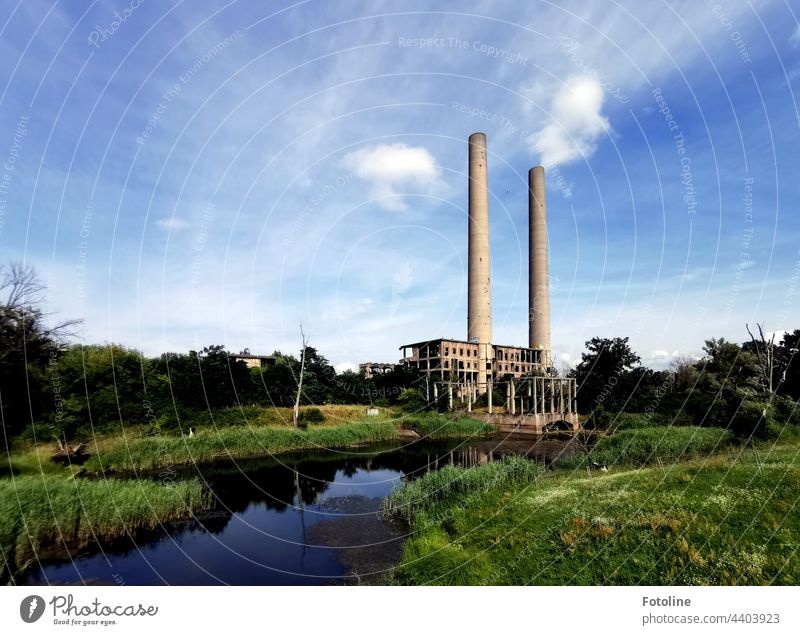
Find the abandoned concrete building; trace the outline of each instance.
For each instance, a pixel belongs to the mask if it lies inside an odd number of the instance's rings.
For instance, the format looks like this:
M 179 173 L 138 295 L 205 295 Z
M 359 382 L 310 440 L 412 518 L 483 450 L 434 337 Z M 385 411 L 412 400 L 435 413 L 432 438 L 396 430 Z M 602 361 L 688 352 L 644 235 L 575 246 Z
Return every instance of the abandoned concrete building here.
M 229 354 L 229 358 L 235 361 L 243 361 L 248 368 L 258 368 L 270 366 L 277 363 L 277 357 L 273 355 L 256 355 L 248 353 L 240 353 L 238 354 Z
M 575 379 L 551 377 L 552 360 L 548 260 L 548 245 L 544 169 L 538 165 L 528 172 L 528 283 L 528 347 L 493 344 L 492 336 L 487 150 L 485 133 L 475 133 L 468 138 L 468 296 L 466 340 L 439 338 L 401 345 L 402 364 L 415 368 L 428 377 L 428 389 L 439 399 L 446 390 L 451 408 L 454 398 L 465 399 L 470 410 L 477 396 L 488 393 L 488 413 L 492 412 L 492 390 L 505 389 L 507 414 L 529 415 L 527 423 L 539 428 L 557 421 L 577 427 L 576 394 Z
M 383 374 L 391 371 L 395 365 L 390 363 L 370 362 L 367 362 L 359 364 L 359 371 L 366 379 L 370 379 L 376 375 Z

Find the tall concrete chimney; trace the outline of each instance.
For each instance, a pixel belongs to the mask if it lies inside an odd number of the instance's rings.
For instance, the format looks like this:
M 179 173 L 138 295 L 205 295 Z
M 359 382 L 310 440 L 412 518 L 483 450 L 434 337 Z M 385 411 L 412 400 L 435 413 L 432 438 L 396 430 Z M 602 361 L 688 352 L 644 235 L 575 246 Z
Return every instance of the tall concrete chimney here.
M 539 166 L 531 168 L 528 176 L 529 182 L 529 348 L 544 350 L 542 361 L 548 367 L 552 366 L 548 261 L 548 241 L 546 211 L 544 167 Z
M 469 138 L 468 249 L 468 339 L 479 344 L 477 377 L 479 394 L 485 392 L 487 377 L 487 362 L 493 358 L 491 351 L 492 329 L 488 203 L 487 153 L 485 133 L 473 133 Z

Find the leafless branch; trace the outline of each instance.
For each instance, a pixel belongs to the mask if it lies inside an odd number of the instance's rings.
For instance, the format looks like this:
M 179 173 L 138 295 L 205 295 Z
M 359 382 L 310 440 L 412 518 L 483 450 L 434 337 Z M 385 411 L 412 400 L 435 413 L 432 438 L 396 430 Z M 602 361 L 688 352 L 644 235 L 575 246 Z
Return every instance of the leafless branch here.
M 754 346 L 759 366 L 764 382 L 770 393 L 773 392 L 774 348 L 775 333 L 768 342 L 761 324 L 755 323 L 758 329 L 760 342 L 758 342 L 750 329 L 748 324 L 746 324 L 747 331 L 750 336 Z
M 305 363 L 306 359 L 306 350 L 308 342 L 303 330 L 302 324 L 301 322 L 300 328 L 302 348 L 301 353 L 301 365 L 298 383 L 298 388 L 293 411 L 293 423 L 295 427 L 298 427 L 299 415 L 299 405 L 302 392 L 302 387 Z

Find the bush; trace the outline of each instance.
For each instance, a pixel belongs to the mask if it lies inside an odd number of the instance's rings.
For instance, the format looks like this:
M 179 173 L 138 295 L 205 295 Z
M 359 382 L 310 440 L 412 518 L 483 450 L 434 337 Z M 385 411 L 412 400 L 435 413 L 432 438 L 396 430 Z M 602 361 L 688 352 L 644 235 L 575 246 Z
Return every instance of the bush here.
M 772 437 L 775 429 L 774 408 L 768 401 L 760 401 L 743 399 L 730 422 L 730 430 L 739 437 L 764 439 Z
M 599 441 L 591 453 L 591 458 L 600 464 L 611 465 L 619 463 L 641 465 L 653 462 L 659 458 L 670 461 L 709 454 L 731 443 L 732 436 L 729 431 L 716 428 L 705 428 L 690 426 L 682 427 L 668 426 L 666 427 L 651 427 L 623 430 L 603 438 Z
M 427 409 L 427 402 L 421 391 L 416 388 L 411 388 L 409 389 L 404 389 L 398 398 L 397 403 L 402 410 L 408 412 L 418 412 Z
M 326 419 L 324 413 L 319 408 L 313 407 L 302 409 L 298 417 L 298 423 L 305 424 L 304 428 L 309 424 L 323 423 Z
M 796 425 L 800 423 L 800 408 L 798 408 L 796 402 L 783 396 L 775 396 L 773 403 L 773 415 L 778 424 L 791 423 Z
M 606 414 L 609 416 L 608 429 L 614 431 L 626 430 L 669 425 L 669 420 L 664 415 L 657 413 L 637 413 L 621 412 L 614 415 Z

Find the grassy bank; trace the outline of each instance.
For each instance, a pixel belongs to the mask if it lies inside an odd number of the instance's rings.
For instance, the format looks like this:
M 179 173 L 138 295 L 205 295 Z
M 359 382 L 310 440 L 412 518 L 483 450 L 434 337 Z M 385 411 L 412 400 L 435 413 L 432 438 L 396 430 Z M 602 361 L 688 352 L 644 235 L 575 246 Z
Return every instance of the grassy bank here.
M 718 428 L 707 428 L 691 426 L 658 426 L 621 430 L 610 435 L 602 437 L 592 449 L 590 457 L 584 454 L 565 457 L 558 462 L 562 468 L 579 468 L 584 466 L 590 461 L 607 466 L 630 465 L 645 465 L 660 462 L 669 462 L 701 456 L 705 456 L 732 446 L 734 439 L 729 431 Z
M 187 481 L 168 486 L 159 482 L 143 480 L 121 480 L 111 479 L 94 481 L 78 479 L 71 480 L 50 476 L 25 476 L 0 480 L 0 580 L 4 580 L 24 569 L 52 549 L 63 550 L 65 544 L 72 548 L 79 548 L 88 544 L 94 539 L 106 540 L 122 536 L 140 529 L 153 529 L 163 522 L 183 517 L 210 507 L 212 502 L 210 493 L 202 487 L 199 481 Z
M 195 413 L 182 423 L 184 429 L 211 426 L 219 427 L 234 426 L 250 426 L 293 427 L 293 409 L 286 407 L 268 407 L 256 405 L 243 405 L 218 409 L 211 412 L 205 411 Z M 359 405 L 341 405 L 333 404 L 316 407 L 301 406 L 300 413 L 312 409 L 320 411 L 324 418 L 323 425 L 336 426 L 355 421 L 363 417 L 365 406 Z M 383 413 L 390 414 L 391 409 L 382 409 Z
M 393 577 L 400 584 L 526 584 L 549 585 L 578 584 L 654 585 L 675 584 L 799 584 L 800 564 L 796 549 L 800 541 L 800 518 L 795 505 L 800 496 L 800 444 L 796 439 L 757 451 L 732 448 L 721 454 L 655 467 L 614 469 L 588 477 L 584 472 L 552 471 L 543 476 L 524 475 L 512 482 L 492 481 L 489 474 L 496 468 L 490 464 L 466 471 L 462 476 L 478 484 L 486 480 L 493 484 L 485 489 L 469 489 L 469 496 L 440 495 L 454 487 L 441 484 L 442 473 L 427 475 L 396 495 L 387 506 L 391 513 L 410 522 L 414 535 L 406 543 L 402 560 Z
M 479 436 L 491 434 L 497 429 L 493 425 L 470 417 L 445 415 L 433 413 L 418 413 L 420 414 L 407 415 L 400 418 L 399 422 L 402 427 L 412 430 L 424 438 L 433 439 L 441 439 Z
M 384 442 L 399 439 L 400 435 L 397 427 L 390 421 L 376 421 L 353 423 L 332 427 L 313 427 L 303 430 L 286 427 L 235 427 L 199 430 L 192 436 L 169 436 L 163 435 L 135 438 L 114 444 L 90 458 L 86 465 L 88 470 L 107 470 L 130 471 L 153 470 L 164 466 L 211 462 L 217 460 L 233 458 L 250 458 L 272 454 L 294 451 L 343 448 L 361 444 Z
M 366 417 L 362 414 L 354 421 L 332 425 L 329 409 L 325 408 L 326 423 L 299 430 L 288 425 L 264 425 L 203 427 L 195 430 L 192 436 L 163 434 L 149 436 L 111 437 L 100 439 L 89 448 L 92 455 L 84 467 L 90 471 L 111 470 L 127 472 L 158 469 L 162 467 L 212 462 L 217 460 L 254 458 L 273 454 L 321 449 L 340 449 L 367 444 L 402 440 L 402 429 L 412 429 L 423 437 L 436 439 L 455 438 L 467 438 L 491 433 L 495 427 L 474 419 L 431 413 L 396 418 L 388 416 Z M 29 449 L 12 457 L 12 465 L 35 467 L 36 462 Z

